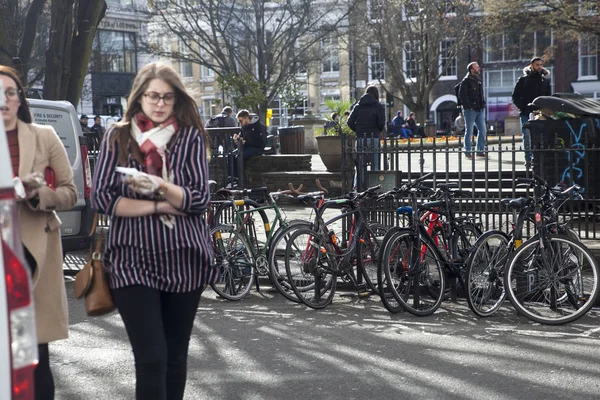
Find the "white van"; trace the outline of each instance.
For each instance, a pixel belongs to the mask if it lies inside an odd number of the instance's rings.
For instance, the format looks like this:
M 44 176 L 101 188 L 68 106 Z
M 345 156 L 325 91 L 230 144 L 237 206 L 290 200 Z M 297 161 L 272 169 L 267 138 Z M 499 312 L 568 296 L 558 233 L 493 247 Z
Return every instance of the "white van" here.
M 84 144 L 79 144 L 82 133 L 78 115 L 72 104 L 66 101 L 57 101 L 33 99 L 28 100 L 34 122 L 43 125 L 51 125 L 55 130 L 65 146 L 72 169 L 74 182 L 77 188 L 77 202 L 73 210 L 57 213 L 62 222 L 61 231 L 63 253 L 85 249 L 89 247 L 89 233 L 93 219 L 94 211 L 90 206 L 90 197 L 92 182 L 92 173 L 87 148 Z
M 0 118 L 0 400 L 34 399 L 34 372 L 38 359 L 32 287 L 29 269 L 24 262 L 17 212 L 10 157 L 6 135 L 2 118 Z M 4 104 L 5 99 L 2 81 L 0 81 L 0 106 Z

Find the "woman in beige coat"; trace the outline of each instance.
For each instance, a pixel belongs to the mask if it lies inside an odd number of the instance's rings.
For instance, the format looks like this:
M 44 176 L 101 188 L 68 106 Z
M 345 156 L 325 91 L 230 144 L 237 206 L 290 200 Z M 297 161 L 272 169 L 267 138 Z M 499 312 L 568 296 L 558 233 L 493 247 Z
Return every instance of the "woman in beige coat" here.
M 73 182 L 72 170 L 64 146 L 53 128 L 34 124 L 25 97 L 24 89 L 14 69 L 0 65 L 0 79 L 3 83 L 6 105 L 0 109 L 7 132 L 14 174 L 25 182 L 30 181 L 33 173 L 44 173 L 48 166 L 54 171 L 54 189 L 44 185 L 38 188 L 26 187 L 26 194 L 19 204 L 19 219 L 22 238 L 28 263 L 32 270 L 39 356 L 39 364 L 35 372 L 35 385 L 36 399 L 54 399 L 54 385 L 49 363 L 48 342 L 68 338 L 68 313 L 62 266 L 62 251 L 60 233 L 60 222 L 55 211 L 69 210 L 76 204 L 76 188 Z

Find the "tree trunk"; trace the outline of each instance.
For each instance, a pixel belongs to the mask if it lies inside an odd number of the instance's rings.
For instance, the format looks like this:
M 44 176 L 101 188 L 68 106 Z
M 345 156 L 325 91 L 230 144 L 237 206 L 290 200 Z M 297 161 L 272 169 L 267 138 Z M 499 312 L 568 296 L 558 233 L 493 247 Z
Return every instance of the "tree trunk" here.
M 16 57 L 16 50 L 11 40 L 11 36 L 9 33 L 12 29 L 10 25 L 10 20 L 16 18 L 16 15 L 13 2 L 6 2 L 0 9 L 0 64 L 5 65 L 12 66 L 14 61 L 14 57 Z
M 93 0 L 80 0 L 78 10 L 76 17 L 77 29 L 74 34 L 71 49 L 70 71 L 71 75 L 69 80 L 65 98 L 76 107 L 79 102 L 83 86 L 84 79 L 87 72 L 92 52 L 92 46 L 99 22 L 104 18 L 106 10 L 106 2 Z
M 417 108 L 414 110 L 418 124 L 419 122 L 423 128 L 425 127 L 427 111 L 425 110 L 425 106 L 421 105 L 422 104 L 417 104 Z
M 21 44 L 18 55 L 19 58 L 17 67 L 19 71 L 23 85 L 28 87 L 28 81 L 29 63 L 31 56 L 35 39 L 37 35 L 37 28 L 39 17 L 45 6 L 46 0 L 33 0 L 27 13 Z
M 62 92 L 66 92 L 67 79 L 63 79 L 70 75 L 64 63 L 65 58 L 70 59 L 70 46 L 72 38 L 73 18 L 73 6 L 74 0 L 53 0 L 51 10 L 51 32 L 48 50 L 46 52 L 46 71 L 43 91 L 45 99 L 55 100 L 60 99 Z

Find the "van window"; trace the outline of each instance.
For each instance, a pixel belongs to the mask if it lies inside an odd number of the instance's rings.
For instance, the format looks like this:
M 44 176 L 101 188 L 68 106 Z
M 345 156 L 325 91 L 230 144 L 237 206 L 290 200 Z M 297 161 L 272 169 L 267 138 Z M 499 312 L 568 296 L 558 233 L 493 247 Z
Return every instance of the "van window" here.
M 60 137 L 67 152 L 69 160 L 72 166 L 74 164 L 78 153 L 76 138 L 77 135 L 79 135 L 78 130 L 74 123 L 79 123 L 77 120 L 73 121 L 70 114 L 67 110 L 63 110 L 39 108 L 31 106 L 31 110 L 33 117 L 35 123 L 42 125 L 51 125 Z

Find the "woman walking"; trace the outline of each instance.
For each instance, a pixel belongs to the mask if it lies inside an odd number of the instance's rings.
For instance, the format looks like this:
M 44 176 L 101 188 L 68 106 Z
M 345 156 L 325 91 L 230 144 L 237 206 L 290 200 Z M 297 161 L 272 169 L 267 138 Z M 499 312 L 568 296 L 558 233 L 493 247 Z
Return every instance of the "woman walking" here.
M 116 306 L 122 318 L 133 350 L 136 374 L 136 399 L 183 399 L 186 381 L 188 347 L 197 307 L 204 289 L 214 278 L 214 272 L 209 265 L 212 248 L 207 226 L 202 215 L 209 205 L 207 137 L 195 102 L 187 93 L 179 76 L 170 66 L 152 63 L 140 70 L 133 83 L 126 112 L 122 121 L 113 125 L 103 140 L 94 179 L 92 200 L 94 208 L 112 218 L 105 249 L 104 262 Z M 115 169 L 119 166 L 128 167 L 151 175 L 157 189 L 151 193 L 125 178 Z
M 69 210 L 75 206 L 77 198 L 70 162 L 62 142 L 52 127 L 33 124 L 30 110 L 25 98 L 25 91 L 16 71 L 9 67 L 0 65 L 0 79 L 3 83 L 6 103 L 0 110 L 7 133 L 13 171 L 24 183 L 25 192 L 19 203 L 19 223 L 27 262 L 31 268 L 37 332 L 39 363 L 34 373 L 36 400 L 54 400 L 55 387 L 49 361 L 49 342 L 68 338 L 68 312 L 62 264 L 62 247 L 60 233 L 61 222 L 54 211 Z M 42 179 L 47 168 L 54 172 L 55 180 L 52 188 L 45 185 Z

